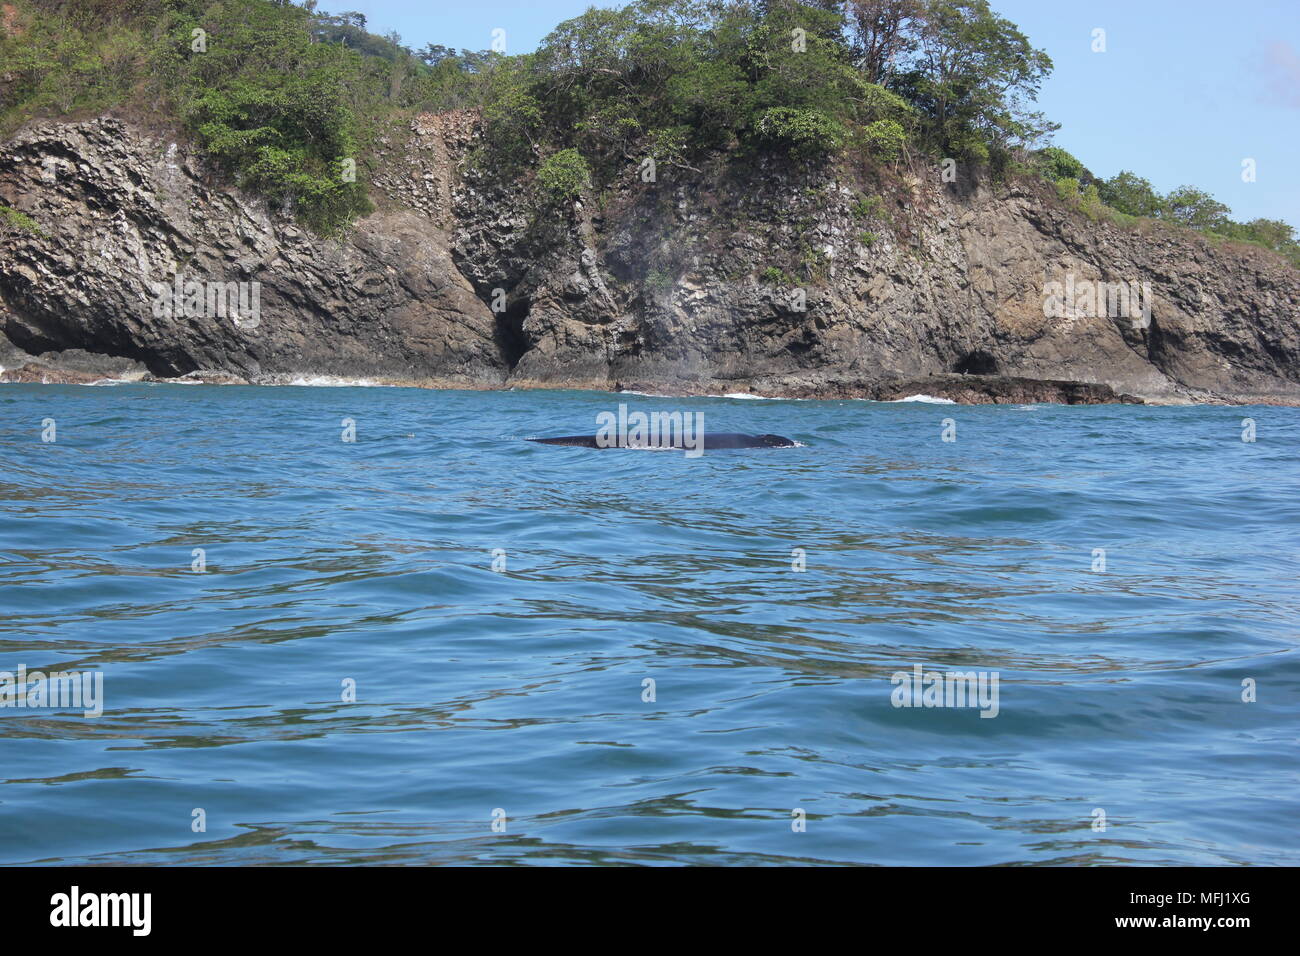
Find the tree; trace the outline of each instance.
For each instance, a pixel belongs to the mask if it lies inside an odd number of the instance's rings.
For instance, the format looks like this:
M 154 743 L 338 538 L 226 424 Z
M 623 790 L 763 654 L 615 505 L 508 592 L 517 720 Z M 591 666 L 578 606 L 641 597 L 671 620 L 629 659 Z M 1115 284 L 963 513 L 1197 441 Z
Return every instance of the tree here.
M 1069 178 L 1081 181 L 1085 179 L 1086 170 L 1082 162 L 1067 151 L 1059 147 L 1051 146 L 1041 149 L 1036 155 L 1037 163 L 1047 177 L 1054 181 Z
M 1243 224 L 1237 224 L 1242 238 L 1262 244 L 1273 249 L 1282 249 L 1286 247 L 1295 245 L 1295 229 L 1284 221 L 1264 219 L 1260 218 Z
M 1167 195 L 1164 202 L 1165 208 L 1161 216 L 1192 228 L 1202 230 L 1215 230 L 1228 225 L 1229 207 L 1214 200 L 1212 196 L 1203 190 L 1190 186 L 1183 186 Z
M 414 55 L 429 67 L 435 67 L 445 61 L 457 59 L 456 49 L 438 44 L 429 43 Z
M 544 119 L 544 106 L 536 95 L 532 81 L 532 64 L 529 56 L 506 59 L 498 69 L 491 71 L 488 80 L 489 90 L 488 101 L 483 110 L 488 140 L 507 162 L 517 162 L 539 147 Z
M 253 0 L 232 0 L 206 13 L 202 22 L 208 33 L 217 39 L 202 56 L 182 58 L 176 92 L 182 115 L 209 156 L 237 175 L 241 185 L 255 189 L 274 202 L 292 207 L 304 221 L 321 232 L 335 232 L 356 216 L 371 210 L 363 182 L 345 181 L 339 173 L 339 161 L 360 156 L 359 124 L 348 94 L 366 61 L 354 50 L 328 43 L 313 43 L 310 13 L 296 6 L 279 7 Z M 173 42 L 189 44 L 189 24 L 180 25 Z
M 1253 243 L 1278 252 L 1290 261 L 1292 265 L 1300 267 L 1300 243 L 1295 240 L 1295 230 L 1288 224 L 1279 220 L 1256 219 L 1246 223 L 1230 223 L 1221 231 L 1230 238 Z
M 896 70 L 898 61 L 915 51 L 917 44 L 915 32 L 925 14 L 922 0 L 847 0 L 847 16 L 854 42 L 854 52 L 857 63 L 868 83 L 885 84 Z
M 1035 49 L 1014 24 L 992 12 L 986 0 L 927 0 L 923 18 L 919 20 L 917 50 L 907 73 L 898 79 L 906 94 L 929 118 L 934 142 L 938 147 L 961 146 L 968 150 L 980 139 L 998 149 L 1016 141 L 1030 142 L 1054 128 L 1037 113 L 1028 113 L 1024 103 L 1035 98 L 1043 80 L 1053 68 L 1047 53 Z
M 863 131 L 863 138 L 869 150 L 881 159 L 896 160 L 903 153 L 907 140 L 907 132 L 897 120 L 885 119 L 870 123 Z
M 853 63 L 842 37 L 843 17 L 832 0 L 810 4 L 787 0 L 774 0 L 759 7 L 716 0 L 638 0 L 618 10 L 594 9 L 559 25 L 540 45 L 532 74 L 532 98 L 544 106 L 546 130 L 559 141 L 579 145 L 596 167 L 623 168 L 634 149 L 686 167 L 691 153 L 746 143 L 788 148 L 807 153 L 839 149 L 859 122 L 883 118 L 901 103 L 874 98 Z
M 849 50 L 839 37 L 843 25 L 840 14 L 801 3 L 772 4 L 767 16 L 752 28 L 743 67 L 752 85 L 752 119 L 748 127 L 766 142 L 798 143 L 801 152 L 811 150 L 815 136 L 826 136 L 831 152 L 847 141 L 848 126 L 867 118 L 865 109 L 869 86 L 852 64 Z M 801 44 L 791 43 L 796 31 L 803 31 Z
M 1108 206 L 1122 213 L 1133 216 L 1158 217 L 1165 211 L 1165 202 L 1155 191 L 1149 181 L 1126 170 L 1099 184 L 1099 193 L 1102 201 Z

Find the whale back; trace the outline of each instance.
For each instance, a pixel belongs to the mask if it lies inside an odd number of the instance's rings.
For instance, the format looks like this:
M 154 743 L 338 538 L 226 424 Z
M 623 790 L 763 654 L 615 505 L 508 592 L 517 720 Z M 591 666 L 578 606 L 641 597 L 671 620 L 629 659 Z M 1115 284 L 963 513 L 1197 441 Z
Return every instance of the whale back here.
M 741 433 L 710 433 L 706 432 L 703 437 L 703 449 L 709 450 L 790 447 L 796 447 L 796 442 L 783 436 L 772 434 L 752 435 Z M 530 442 L 552 445 L 601 449 L 609 447 L 628 447 L 617 445 L 600 445 L 594 435 L 574 435 L 543 438 L 527 438 Z M 684 447 L 675 444 L 671 447 Z

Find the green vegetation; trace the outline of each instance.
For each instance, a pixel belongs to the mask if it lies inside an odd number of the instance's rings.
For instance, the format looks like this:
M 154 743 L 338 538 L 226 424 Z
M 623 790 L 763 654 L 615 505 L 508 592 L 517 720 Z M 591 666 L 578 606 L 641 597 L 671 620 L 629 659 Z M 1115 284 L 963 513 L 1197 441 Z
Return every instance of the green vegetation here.
M 1059 182 L 1065 180 L 1073 180 L 1077 186 L 1079 180 L 1086 172 L 1082 163 L 1076 158 L 1063 149 L 1054 146 L 1050 146 L 1038 151 L 1035 157 L 1038 167 L 1042 174 L 1052 181 Z
M 819 282 L 824 279 L 827 265 L 827 257 L 823 251 L 805 244 L 801 248 L 800 264 L 806 277 L 813 281 Z
M 7 227 L 30 233 L 34 235 L 43 236 L 43 232 L 35 220 L 23 213 L 6 206 L 0 204 L 0 227 Z
M 534 171 L 543 197 L 569 196 L 612 180 L 636 160 L 694 169 L 710 153 L 774 151 L 813 161 L 850 149 L 890 163 L 915 153 L 957 148 L 987 158 L 1027 130 L 1010 101 L 1032 91 L 1049 63 L 1011 25 L 992 14 L 983 0 L 938 0 L 880 4 L 902 35 L 889 73 L 864 69 L 860 51 L 872 30 L 828 0 L 636 0 L 620 10 L 593 9 L 556 27 L 536 52 L 517 56 L 454 50 L 433 44 L 412 52 L 396 36 L 374 37 L 359 13 L 333 15 L 280 0 L 15 0 L 17 25 L 0 37 L 5 73 L 0 80 L 0 131 L 32 118 L 131 106 L 180 117 L 202 148 L 238 180 L 322 231 L 336 230 L 367 209 L 364 168 L 377 132 L 412 112 L 481 108 L 487 129 L 486 159 L 501 166 Z M 951 56 L 961 43 L 972 43 L 972 56 Z M 349 159 L 359 168 L 355 182 L 344 175 Z
M 1126 170 L 1107 180 L 1097 179 L 1074 157 L 1062 149 L 1051 147 L 1034 154 L 1034 169 L 1053 183 L 1061 200 L 1078 206 L 1091 219 L 1107 218 L 1120 225 L 1132 226 L 1145 219 L 1174 224 L 1199 231 L 1218 239 L 1248 243 L 1276 252 L 1300 268 L 1300 243 L 1292 226 L 1279 220 L 1258 219 L 1244 223 L 1231 220 L 1229 208 L 1203 190 L 1190 186 L 1182 186 L 1162 196 L 1154 189 L 1149 181 Z
M 657 294 L 663 295 L 672 291 L 674 284 L 674 278 L 664 271 L 657 269 L 651 269 L 646 273 L 645 284 L 648 289 Z
M 245 186 L 296 211 L 304 223 L 328 233 L 370 209 L 364 184 L 344 174 L 344 160 L 361 161 L 362 133 L 357 117 L 370 101 L 380 61 L 338 43 L 320 42 L 314 32 L 321 24 L 304 8 L 258 0 L 223 0 L 214 4 L 181 0 L 82 0 L 17 2 L 17 27 L 0 37 L 0 62 L 18 67 L 6 72 L 2 100 L 10 105 L 0 118 L 0 129 L 8 130 L 32 116 L 77 113 L 126 106 L 152 114 L 163 100 L 193 134 L 207 153 Z
M 180 114 L 211 157 L 237 176 L 241 184 L 260 192 L 273 202 L 292 204 L 307 223 L 325 232 L 370 209 L 363 184 L 346 181 L 343 163 L 359 159 L 360 134 L 355 105 L 349 101 L 349 83 L 359 68 L 373 64 L 341 44 L 301 42 L 310 36 L 308 12 L 299 8 L 278 8 L 256 0 L 230 0 L 199 16 L 181 15 L 155 58 L 167 72 Z M 177 45 L 173 36 L 193 36 L 195 30 L 204 30 L 206 51 L 193 51 L 195 40 Z
M 763 270 L 759 277 L 760 282 L 780 287 L 785 286 L 793 286 L 797 284 L 795 280 L 778 267 L 770 266 Z
M 860 196 L 852 208 L 852 212 L 855 217 L 861 219 L 870 219 L 880 216 L 883 212 L 884 207 L 883 200 L 878 196 Z
M 1018 28 L 978 0 L 634 0 L 620 9 L 594 9 L 558 25 L 532 54 L 456 51 L 433 43 L 412 51 L 396 35 L 374 36 L 360 13 L 331 14 L 284 0 L 6 0 L 16 12 L 0 28 L 0 135 L 33 117 L 91 114 L 114 108 L 180 119 L 202 149 L 235 179 L 323 233 L 334 233 L 370 209 L 365 185 L 377 138 L 423 111 L 481 110 L 486 138 L 477 158 L 500 173 L 533 180 L 541 203 L 564 201 L 608 186 L 651 157 L 659 167 L 699 170 L 708 162 L 747 163 L 760 154 L 808 164 L 859 156 L 884 167 L 950 158 L 1005 176 L 1033 172 L 1056 184 L 1061 197 L 1091 216 L 1128 224 L 1138 217 L 1178 223 L 1222 238 L 1257 243 L 1300 261 L 1294 234 L 1284 222 L 1235 223 L 1213 198 L 1189 186 L 1159 197 L 1148 182 L 1127 171 L 1102 182 L 1065 150 L 1041 144 L 1057 127 L 1029 108 L 1053 64 Z M 855 214 L 872 219 L 880 210 L 861 208 Z
M 1149 181 L 1127 171 L 1123 171 L 1099 185 L 1102 201 L 1111 208 L 1135 216 L 1156 218 L 1160 216 L 1164 209 L 1164 201 L 1156 194 Z
M 537 184 L 548 198 L 554 201 L 570 200 L 578 196 L 586 189 L 590 187 L 590 170 L 582 156 L 576 149 L 568 148 L 549 156 L 541 165 L 537 174 Z
M 1078 179 L 1071 177 L 1063 177 L 1054 181 L 1057 193 L 1060 199 L 1064 202 L 1077 202 L 1081 201 L 1080 185 Z

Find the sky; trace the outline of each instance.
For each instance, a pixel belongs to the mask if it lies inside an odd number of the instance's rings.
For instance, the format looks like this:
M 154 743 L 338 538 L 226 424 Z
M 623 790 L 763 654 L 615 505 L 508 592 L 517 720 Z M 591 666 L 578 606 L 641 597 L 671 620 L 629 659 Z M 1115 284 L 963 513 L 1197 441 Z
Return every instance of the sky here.
M 1238 220 L 1283 219 L 1300 230 L 1300 34 L 1300 0 L 1088 0 L 991 0 L 992 8 L 1017 25 L 1056 65 L 1039 94 L 1038 107 L 1061 127 L 1053 141 L 1079 158 L 1094 174 L 1106 178 L 1126 168 L 1146 178 L 1162 193 L 1183 185 L 1199 186 L 1229 206 Z M 592 6 L 589 0 L 321 0 L 320 7 L 332 13 L 353 10 L 366 15 L 371 33 L 397 32 L 415 50 L 429 43 L 477 50 L 491 48 L 494 28 L 505 30 L 506 53 L 529 52 L 557 24 Z M 1254 182 L 1243 181 L 1244 160 L 1254 160 Z M 1094 52 L 1097 29 L 1104 30 L 1104 52 Z

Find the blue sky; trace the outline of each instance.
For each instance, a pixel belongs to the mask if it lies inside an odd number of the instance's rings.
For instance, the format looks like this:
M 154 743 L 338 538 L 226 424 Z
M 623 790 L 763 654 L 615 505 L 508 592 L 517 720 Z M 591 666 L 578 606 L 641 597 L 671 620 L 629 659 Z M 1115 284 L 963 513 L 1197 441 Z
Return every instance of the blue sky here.
M 993 8 L 1012 21 L 1052 57 L 1056 67 L 1037 101 L 1049 118 L 1063 125 L 1054 141 L 1081 159 L 1095 174 L 1106 177 L 1126 168 L 1149 179 L 1162 193 L 1185 183 L 1203 188 L 1231 207 L 1237 219 L 1281 218 L 1300 229 L 1300 17 L 1300 0 L 1250 0 L 1238 3 L 1201 0 L 992 0 Z M 508 53 L 531 51 L 554 25 L 591 7 L 590 0 L 475 0 L 458 4 L 437 0 L 321 0 L 321 7 L 331 12 L 354 10 L 366 14 L 371 32 L 397 32 L 415 49 L 431 42 L 459 48 L 490 48 L 493 28 L 505 29 Z M 1255 159 L 1256 182 L 1242 181 L 1242 160 Z M 1093 30 L 1105 29 L 1106 52 L 1093 53 Z

